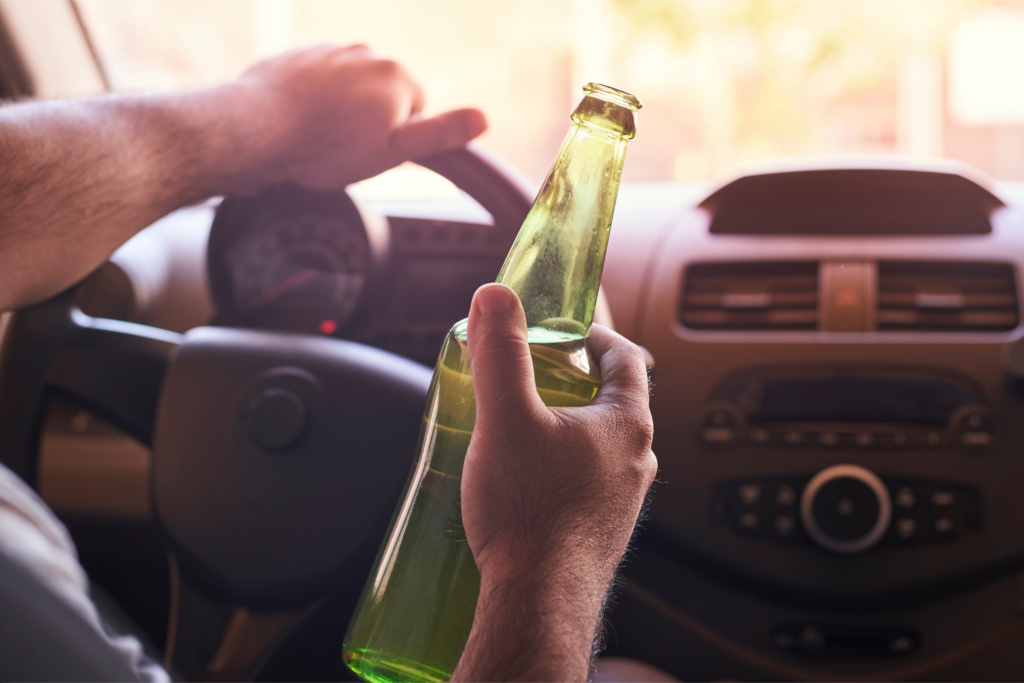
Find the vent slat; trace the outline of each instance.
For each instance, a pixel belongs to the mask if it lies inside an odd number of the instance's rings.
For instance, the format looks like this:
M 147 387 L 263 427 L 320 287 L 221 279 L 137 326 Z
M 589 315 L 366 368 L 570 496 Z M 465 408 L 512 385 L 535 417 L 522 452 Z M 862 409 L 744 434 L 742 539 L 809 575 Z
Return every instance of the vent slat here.
M 1017 299 L 1013 292 L 1002 294 L 976 294 L 966 293 L 961 295 L 962 301 L 961 309 L 980 308 L 997 308 L 1016 309 Z M 882 308 L 899 308 L 903 307 L 910 308 L 918 307 L 923 294 L 935 294 L 931 292 L 905 292 L 879 291 L 879 303 Z M 949 293 L 941 296 L 951 296 Z M 936 305 L 931 307 L 941 307 Z
M 816 330 L 818 317 L 818 263 L 804 262 L 743 262 L 695 264 L 687 268 L 679 318 L 682 324 L 693 329 L 742 331 L 771 331 Z
M 815 308 L 817 304 L 817 294 L 815 290 L 806 292 L 772 292 L 763 294 L 766 301 L 765 305 L 755 305 L 753 300 L 750 305 L 744 306 L 735 300 L 741 296 L 750 297 L 760 297 L 762 293 L 739 294 L 735 293 L 688 293 L 685 298 L 685 303 L 688 308 L 716 308 L 720 307 L 735 308 L 767 308 L 790 307 Z
M 816 311 L 795 310 L 791 311 L 776 311 L 764 313 L 742 313 L 715 311 L 691 311 L 683 313 L 683 324 L 691 327 L 710 327 L 736 329 L 761 329 L 774 328 L 813 327 L 817 319 Z
M 984 332 L 1013 330 L 1019 323 L 1019 309 L 1015 271 L 1011 265 L 999 263 L 943 262 L 892 262 L 878 263 L 878 300 L 877 323 L 879 331 L 905 331 L 946 332 L 953 331 Z
M 886 285 L 888 289 L 897 290 L 922 291 L 935 291 L 939 292 L 956 290 L 979 291 L 1013 291 L 1015 283 L 1012 277 L 971 278 L 952 276 L 931 278 L 911 276 L 891 276 L 886 276 Z M 955 279 L 954 283 L 949 282 L 951 277 Z
M 740 275 L 732 277 L 700 277 L 694 281 L 692 291 L 740 291 L 744 288 L 759 286 L 757 275 L 745 277 Z M 789 276 L 784 274 L 777 277 L 769 277 L 772 287 L 779 290 L 803 290 L 812 289 L 817 286 L 817 275 Z

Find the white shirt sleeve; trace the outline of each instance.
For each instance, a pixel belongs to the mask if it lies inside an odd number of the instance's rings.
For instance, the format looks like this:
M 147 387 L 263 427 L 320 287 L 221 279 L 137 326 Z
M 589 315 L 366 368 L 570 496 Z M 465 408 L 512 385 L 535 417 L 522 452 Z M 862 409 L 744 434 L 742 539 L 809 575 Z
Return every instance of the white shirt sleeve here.
M 14 561 L 19 563 L 62 599 L 102 636 L 110 646 L 139 676 L 141 680 L 162 683 L 169 681 L 167 673 L 143 654 L 142 645 L 132 636 L 110 636 L 105 633 L 95 606 L 89 596 L 88 578 L 78 561 L 76 549 L 67 530 L 34 491 L 9 469 L 0 464 L 0 548 Z

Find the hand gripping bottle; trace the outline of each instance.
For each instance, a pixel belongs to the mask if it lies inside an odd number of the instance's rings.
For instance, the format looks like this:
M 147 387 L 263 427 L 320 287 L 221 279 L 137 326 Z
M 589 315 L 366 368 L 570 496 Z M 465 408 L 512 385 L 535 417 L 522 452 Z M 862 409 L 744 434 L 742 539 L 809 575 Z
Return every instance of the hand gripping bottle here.
M 466 335 L 466 319 L 453 326 L 439 354 L 426 406 L 417 459 L 343 642 L 343 657 L 348 667 L 367 681 L 449 681 L 470 633 L 481 581 L 462 524 L 460 493 L 462 467 L 475 423 L 475 403 Z M 636 113 L 642 104 L 633 95 L 591 82 L 573 115 L 571 128 L 496 280 L 515 290 L 524 307 L 538 393 L 547 406 L 583 406 L 595 396 L 600 382 L 599 371 L 585 344 L 594 313 L 627 143 L 635 135 Z

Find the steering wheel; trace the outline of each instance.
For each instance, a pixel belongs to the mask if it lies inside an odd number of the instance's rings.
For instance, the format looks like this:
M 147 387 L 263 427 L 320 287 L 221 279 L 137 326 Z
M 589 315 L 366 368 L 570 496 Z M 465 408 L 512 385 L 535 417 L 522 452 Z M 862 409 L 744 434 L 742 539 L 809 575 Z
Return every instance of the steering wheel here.
M 340 577 L 358 572 L 361 582 L 396 503 L 413 458 L 431 373 L 426 367 L 378 349 L 342 340 L 246 329 L 201 327 L 182 335 L 142 325 L 86 316 L 73 304 L 73 289 L 12 315 L 0 356 L 0 458 L 33 487 L 37 483 L 38 448 L 48 397 L 57 395 L 96 414 L 151 448 L 153 517 L 180 563 L 183 577 L 224 602 L 249 609 L 299 608 L 336 587 Z M 487 209 L 510 246 L 533 200 L 529 191 L 501 161 L 477 148 L 469 147 L 418 161 L 448 179 Z

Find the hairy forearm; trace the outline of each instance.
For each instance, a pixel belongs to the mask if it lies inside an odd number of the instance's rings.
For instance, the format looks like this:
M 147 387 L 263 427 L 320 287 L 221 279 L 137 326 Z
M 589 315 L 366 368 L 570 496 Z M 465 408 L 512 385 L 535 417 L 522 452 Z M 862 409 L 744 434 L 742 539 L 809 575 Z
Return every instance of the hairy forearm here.
M 0 311 L 20 307 L 53 295 L 85 276 L 137 231 L 178 207 L 229 190 L 241 181 L 253 150 L 242 144 L 232 85 L 170 96 L 105 96 L 65 101 L 20 103 L 0 108 Z
M 452 681 L 586 681 L 589 671 L 593 642 L 612 576 L 595 572 L 594 568 L 580 567 L 576 570 L 558 569 L 553 574 L 538 568 L 527 576 L 501 581 L 490 581 L 484 576 L 471 634 Z
M 105 96 L 68 101 L 22 103 L 0 107 L 0 311 L 24 306 L 59 292 L 84 277 L 136 232 L 175 208 L 218 194 L 256 191 L 283 181 L 318 190 L 337 190 L 406 161 L 461 146 L 487 128 L 482 114 L 476 110 L 456 110 L 425 119 L 409 117 L 422 109 L 422 92 L 405 70 L 393 62 L 376 58 L 365 46 L 341 47 L 322 45 L 258 63 L 233 82 L 205 90 L 153 96 Z

